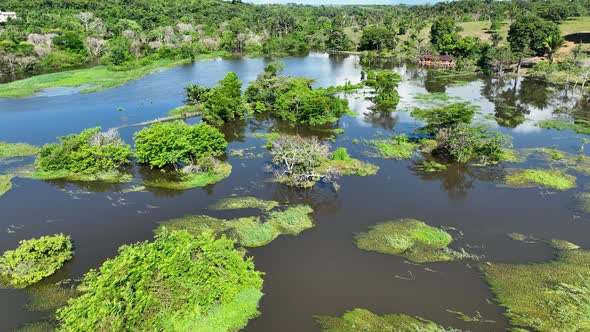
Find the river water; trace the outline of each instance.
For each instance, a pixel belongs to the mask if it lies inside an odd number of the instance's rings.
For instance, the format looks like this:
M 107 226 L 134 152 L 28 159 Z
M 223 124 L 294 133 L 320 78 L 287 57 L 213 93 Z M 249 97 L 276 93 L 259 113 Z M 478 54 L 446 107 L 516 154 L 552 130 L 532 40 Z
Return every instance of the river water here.
M 589 248 L 590 219 L 573 209 L 572 195 L 583 191 L 588 178 L 578 176 L 578 189 L 555 193 L 536 188 L 516 189 L 500 187 L 506 166 L 478 167 L 451 166 L 446 172 L 424 174 L 417 171 L 413 161 L 386 160 L 368 157 L 365 144 L 351 144 L 352 139 L 367 139 L 412 131 L 420 125 L 405 110 L 438 102 L 424 98 L 425 93 L 446 93 L 453 100 L 468 101 L 480 106 L 478 120 L 513 136 L 515 148 L 554 146 L 573 153 L 579 149 L 581 136 L 573 132 L 539 129 L 534 122 L 571 110 L 581 118 L 590 112 L 588 97 L 577 92 L 530 79 L 487 79 L 475 77 L 444 78 L 421 69 L 385 64 L 402 74 L 400 111 L 391 115 L 375 115 L 368 108 L 372 105 L 361 95 L 350 96 L 350 107 L 360 115 L 343 117 L 337 124 L 346 131 L 336 136 L 333 145 L 346 147 L 352 156 L 378 165 L 381 169 L 375 177 L 341 177 L 339 192 L 322 183 L 312 190 L 298 190 L 268 181 L 271 176 L 264 170 L 271 156 L 252 159 L 227 157 L 234 169 L 230 177 L 212 186 L 183 191 L 149 189 L 145 192 L 121 193 L 121 185 L 85 184 L 15 178 L 13 189 L 0 198 L 0 251 L 16 248 L 19 240 L 62 232 L 71 235 L 75 243 L 75 257 L 55 275 L 42 282 L 78 277 L 115 255 L 120 245 L 151 239 L 159 221 L 191 214 L 206 214 L 223 217 L 252 214 L 256 211 L 228 212 L 210 211 L 206 208 L 217 200 L 238 194 L 292 203 L 306 203 L 313 207 L 316 227 L 295 236 L 281 236 L 267 246 L 248 250 L 258 269 L 265 272 L 264 295 L 260 308 L 261 316 L 251 321 L 246 331 L 318 331 L 313 315 L 339 315 L 352 308 L 365 308 L 378 313 L 404 313 L 429 319 L 443 325 L 475 331 L 503 331 L 509 326 L 501 307 L 496 304 L 474 262 L 470 261 L 416 265 L 405 262 L 403 258 L 358 250 L 353 241 L 354 235 L 377 223 L 398 218 L 414 218 L 435 226 L 455 227 L 462 234 L 452 246 L 485 256 L 484 261 L 521 263 L 550 260 L 554 253 L 541 242 L 529 244 L 510 240 L 506 233 L 518 232 L 544 239 L 559 238 Z M 254 80 L 270 59 L 241 59 L 199 62 L 159 72 L 117 88 L 81 95 L 74 89 L 53 89 L 31 98 L 0 99 L 0 141 L 42 144 L 54 141 L 56 137 L 96 126 L 119 127 L 123 138 L 131 143 L 132 134 L 141 128 L 133 124 L 164 116 L 169 110 L 182 104 L 184 87 L 190 83 L 213 85 L 229 71 L 235 71 L 244 83 Z M 317 86 L 339 85 L 347 81 L 360 82 L 361 70 L 357 57 L 313 54 L 306 57 L 284 59 L 286 74 L 315 78 Z M 0 330 L 11 330 L 42 318 L 48 314 L 26 310 L 27 296 L 24 291 L 0 290 Z M 268 132 L 273 125 L 289 132 L 310 133 L 308 128 L 290 129 L 267 120 L 249 119 L 223 128 L 233 150 L 256 146 L 254 154 L 265 152 L 262 140 L 252 137 L 253 132 Z M 460 311 L 472 316 L 478 312 L 493 323 L 463 322 L 447 310 Z M 13 163 L 0 165 L 0 173 L 33 160 L 26 158 Z M 154 175 L 147 170 L 135 167 L 136 182 Z

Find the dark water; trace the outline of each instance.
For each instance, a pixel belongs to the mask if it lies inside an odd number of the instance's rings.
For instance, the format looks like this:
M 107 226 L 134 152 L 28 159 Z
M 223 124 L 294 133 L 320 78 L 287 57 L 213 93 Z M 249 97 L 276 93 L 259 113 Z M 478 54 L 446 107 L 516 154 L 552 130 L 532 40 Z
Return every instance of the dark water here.
M 505 166 L 482 168 L 453 166 L 446 172 L 425 175 L 416 171 L 412 161 L 385 160 L 368 157 L 364 144 L 352 145 L 351 140 L 412 131 L 419 125 L 405 111 L 389 115 L 374 115 L 367 108 L 371 105 L 362 96 L 350 97 L 350 106 L 361 115 L 342 118 L 338 125 L 346 131 L 337 137 L 333 145 L 347 147 L 353 157 L 369 161 L 381 167 L 378 175 L 369 177 L 344 177 L 338 181 L 342 188 L 337 193 L 324 184 L 305 192 L 270 182 L 264 167 L 269 160 L 269 154 L 260 159 L 228 158 L 234 169 L 229 178 L 212 186 L 184 191 L 153 190 L 148 192 L 121 193 L 122 186 L 78 184 L 15 179 L 13 189 L 0 198 L 0 252 L 16 247 L 19 240 L 62 232 L 73 236 L 76 253 L 74 259 L 46 282 L 78 277 L 114 255 L 122 244 L 151 239 L 159 221 L 191 214 L 221 215 L 206 209 L 208 205 L 233 194 L 246 195 L 292 203 L 304 202 L 314 207 L 316 227 L 297 236 L 281 236 L 268 246 L 249 250 L 258 268 L 266 273 L 260 317 L 250 322 L 247 331 L 317 331 L 312 315 L 338 315 L 354 307 L 366 308 L 378 313 L 403 313 L 420 316 L 442 324 L 475 331 L 502 331 L 509 327 L 502 308 L 496 305 L 474 262 L 466 261 L 417 265 L 407 264 L 403 258 L 362 251 L 355 247 L 352 236 L 377 223 L 398 218 L 415 218 L 436 226 L 453 226 L 462 232 L 453 246 L 481 255 L 491 262 L 525 262 L 550 260 L 552 251 L 541 243 L 527 244 L 510 240 L 505 233 L 518 232 L 541 238 L 560 238 L 589 248 L 590 220 L 573 210 L 571 195 L 584 190 L 588 178 L 578 177 L 578 189 L 556 193 L 538 189 L 512 189 L 499 187 Z M 243 82 L 252 81 L 268 62 L 262 58 L 201 62 L 164 71 L 115 89 L 88 94 L 67 94 L 18 99 L 0 99 L 0 141 L 41 144 L 53 141 L 56 137 L 94 126 L 121 127 L 163 116 L 168 110 L 182 104 L 184 86 L 191 82 L 212 85 L 230 71 L 235 71 Z M 424 93 L 441 92 L 481 106 L 478 120 L 513 135 L 516 148 L 550 146 L 573 152 L 580 146 L 580 136 L 571 131 L 540 130 L 534 123 L 560 112 L 575 110 L 575 116 L 584 118 L 590 109 L 588 99 L 577 92 L 526 79 L 492 80 L 473 78 L 443 79 L 425 71 L 390 65 L 403 74 L 400 110 L 432 104 L 419 96 Z M 357 57 L 335 57 L 319 54 L 301 58 L 284 59 L 287 74 L 316 78 L 318 86 L 343 84 L 347 80 L 360 81 L 360 69 Z M 26 323 L 41 319 L 46 314 L 26 311 L 27 295 L 23 291 L 0 290 L 0 330 L 12 330 Z M 225 127 L 231 150 L 257 146 L 253 153 L 264 152 L 263 141 L 253 138 L 251 133 L 268 131 L 273 123 L 254 119 Z M 448 309 L 474 316 L 477 310 L 485 318 L 497 323 L 468 323 L 457 319 Z M 139 127 L 122 127 L 122 135 L 128 142 Z M 136 182 L 153 175 L 145 169 L 135 168 Z M 31 160 L 0 166 L 0 173 Z M 306 128 L 289 129 L 279 124 L 283 130 L 310 134 Z

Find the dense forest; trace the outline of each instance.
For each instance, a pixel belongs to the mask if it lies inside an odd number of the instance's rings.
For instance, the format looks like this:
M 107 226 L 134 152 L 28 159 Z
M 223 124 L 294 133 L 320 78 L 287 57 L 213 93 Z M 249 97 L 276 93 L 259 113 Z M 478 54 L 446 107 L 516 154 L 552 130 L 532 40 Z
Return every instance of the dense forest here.
M 562 1 L 492 1 L 470 0 L 438 3 L 434 5 L 360 6 L 255 5 L 234 1 L 206 0 L 158 0 L 112 1 L 68 0 L 45 1 L 29 0 L 4 0 L 0 6 L 0 10 L 17 12 L 18 18 L 0 25 L 0 72 L 6 76 L 18 73 L 55 71 L 99 64 L 109 65 L 113 70 L 125 70 L 148 64 L 159 59 L 195 59 L 198 55 L 216 53 L 279 56 L 304 54 L 313 51 L 388 51 L 401 59 L 412 60 L 423 54 L 451 54 L 459 58 L 458 69 L 480 68 L 485 71 L 503 71 L 506 66 L 530 55 L 544 55 L 551 57 L 563 42 L 556 24 L 567 19 L 590 15 L 590 0 Z M 461 36 L 460 22 L 490 22 L 491 37 L 485 42 L 475 36 Z M 504 38 L 499 31 L 503 25 L 510 24 L 509 48 L 497 47 Z M 430 28 L 430 35 L 422 33 Z

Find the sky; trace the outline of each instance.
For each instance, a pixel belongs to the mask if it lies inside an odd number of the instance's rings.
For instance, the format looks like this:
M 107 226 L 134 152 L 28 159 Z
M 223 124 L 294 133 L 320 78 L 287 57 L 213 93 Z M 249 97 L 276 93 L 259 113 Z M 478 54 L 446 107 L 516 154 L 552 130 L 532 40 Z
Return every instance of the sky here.
M 259 4 L 278 3 L 296 3 L 312 5 L 340 5 L 363 4 L 367 5 L 372 4 L 398 4 L 402 3 L 407 4 L 419 4 L 434 3 L 439 1 L 433 0 L 244 0 L 242 1 Z

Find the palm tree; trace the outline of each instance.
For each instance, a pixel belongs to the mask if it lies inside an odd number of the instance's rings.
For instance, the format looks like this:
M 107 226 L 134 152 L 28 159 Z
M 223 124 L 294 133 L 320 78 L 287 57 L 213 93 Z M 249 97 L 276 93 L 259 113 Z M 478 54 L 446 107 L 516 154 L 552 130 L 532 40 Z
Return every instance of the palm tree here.
M 553 59 L 555 54 L 559 48 L 563 45 L 564 41 L 564 40 L 561 36 L 557 35 L 549 35 L 545 40 L 545 48 L 546 48 L 550 63 L 553 63 Z
M 490 39 L 490 40 L 495 48 L 498 47 L 499 44 L 502 40 L 503 39 L 501 35 L 496 31 L 495 31 L 491 34 Z

